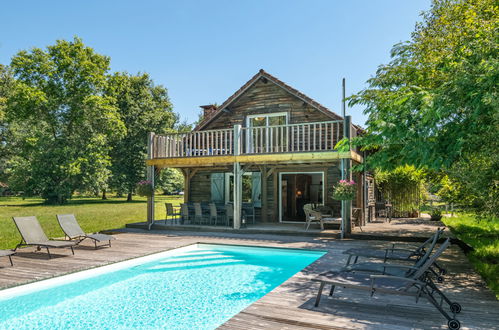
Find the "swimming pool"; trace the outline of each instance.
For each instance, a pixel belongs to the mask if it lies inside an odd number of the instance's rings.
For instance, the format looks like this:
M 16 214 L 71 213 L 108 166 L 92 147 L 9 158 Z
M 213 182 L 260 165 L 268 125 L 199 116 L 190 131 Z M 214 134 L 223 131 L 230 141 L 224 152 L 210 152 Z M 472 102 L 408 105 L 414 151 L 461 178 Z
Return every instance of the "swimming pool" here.
M 165 328 L 172 329 L 214 329 L 249 305 L 322 256 L 326 252 L 318 251 L 211 244 L 195 244 L 189 246 L 152 255 L 0 291 L 0 329 L 63 329 L 99 328 L 130 329 L 134 328 L 149 329 Z

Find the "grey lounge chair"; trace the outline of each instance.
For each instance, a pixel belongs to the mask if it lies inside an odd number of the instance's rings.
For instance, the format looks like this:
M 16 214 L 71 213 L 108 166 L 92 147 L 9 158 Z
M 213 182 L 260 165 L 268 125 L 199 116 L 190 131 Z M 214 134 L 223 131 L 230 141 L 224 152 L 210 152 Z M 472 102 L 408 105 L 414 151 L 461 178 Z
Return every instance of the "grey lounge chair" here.
M 49 257 L 51 259 L 50 248 L 70 248 L 74 256 L 73 246 L 77 244 L 74 242 L 62 240 L 49 240 L 42 228 L 40 224 L 35 216 L 30 216 L 26 217 L 13 217 L 13 220 L 22 238 L 21 242 L 16 246 L 15 250 L 23 246 L 37 246 L 37 249 L 46 248 Z
M 77 221 L 74 214 L 66 214 L 62 215 L 57 215 L 57 219 L 61 228 L 67 237 L 71 240 L 77 240 L 77 244 L 88 238 L 94 241 L 95 250 L 98 248 L 97 243 L 99 242 L 108 241 L 108 244 L 100 245 L 101 246 L 107 246 L 111 247 L 111 241 L 116 239 L 113 236 L 104 234 L 87 234 L 82 230 Z
M 460 328 L 460 323 L 454 316 L 461 311 L 461 307 L 458 303 L 450 301 L 437 287 L 432 280 L 429 274 L 429 269 L 450 244 L 450 239 L 447 239 L 434 254 L 422 265 L 413 269 L 402 276 L 397 276 L 377 274 L 367 274 L 347 272 L 331 272 L 323 273 L 312 281 L 321 282 L 315 303 L 316 308 L 319 305 L 324 287 L 327 283 L 332 286 L 329 295 L 333 295 L 335 287 L 351 288 L 368 291 L 372 297 L 375 293 L 380 293 L 411 296 L 415 297 L 417 302 L 420 297 L 424 297 L 447 319 L 449 329 L 456 330 Z M 448 306 L 452 316 L 443 308 L 444 301 Z M 438 303 L 437 299 L 441 300 Z
M 14 255 L 16 252 L 12 250 L 0 250 L 0 257 L 8 257 L 10 262 L 11 266 L 13 266 L 12 255 Z
M 427 248 L 435 242 L 436 243 L 441 236 L 445 228 L 438 228 L 436 232 L 423 243 L 414 249 L 396 248 L 394 243 L 391 248 L 381 249 L 373 249 L 355 248 L 344 251 L 343 254 L 347 254 L 349 255 L 346 266 L 350 265 L 352 258 L 355 257 L 352 263 L 357 263 L 359 257 L 378 259 L 383 259 L 384 263 L 388 260 L 409 261 L 418 260 L 421 256 L 425 254 Z M 438 269 L 441 275 L 445 274 L 445 270 L 436 263 L 432 266 Z
M 432 235 L 432 241 L 430 245 L 425 249 L 423 249 L 424 255 L 420 256 L 416 259 L 414 259 L 414 263 L 412 266 L 399 264 L 394 264 L 383 262 L 369 262 L 353 263 L 348 265 L 344 267 L 339 271 L 344 272 L 361 272 L 385 274 L 396 276 L 405 276 L 409 272 L 421 266 L 430 258 L 431 254 L 435 247 L 439 238 L 438 234 Z M 442 282 L 443 278 L 440 273 L 437 273 L 431 266 L 429 269 L 436 277 L 438 282 Z

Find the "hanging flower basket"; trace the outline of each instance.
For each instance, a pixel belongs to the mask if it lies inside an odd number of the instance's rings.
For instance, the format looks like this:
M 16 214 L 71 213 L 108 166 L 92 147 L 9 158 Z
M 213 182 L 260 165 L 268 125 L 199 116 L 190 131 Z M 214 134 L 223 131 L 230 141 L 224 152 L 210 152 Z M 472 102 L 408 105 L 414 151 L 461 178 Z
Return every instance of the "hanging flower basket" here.
M 137 195 L 145 197 L 152 197 L 154 192 L 153 185 L 152 187 L 152 182 L 147 180 L 139 181 L 136 187 L 136 191 Z
M 355 196 L 356 192 L 356 183 L 352 180 L 340 180 L 338 184 L 334 187 L 333 188 L 333 199 L 338 200 L 353 200 Z

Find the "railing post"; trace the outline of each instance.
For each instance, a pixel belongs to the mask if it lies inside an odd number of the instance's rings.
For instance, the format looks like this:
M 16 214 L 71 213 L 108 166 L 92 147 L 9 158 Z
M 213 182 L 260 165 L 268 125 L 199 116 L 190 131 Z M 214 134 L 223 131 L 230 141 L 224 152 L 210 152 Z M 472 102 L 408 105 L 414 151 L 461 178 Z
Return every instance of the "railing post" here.
M 147 215 L 148 229 L 150 230 L 154 222 L 154 189 L 155 185 L 154 181 L 155 171 L 155 166 L 154 165 L 150 166 L 147 166 L 147 180 L 151 182 L 153 189 L 152 197 L 147 197 Z M 147 156 L 149 160 L 154 158 L 154 148 L 156 147 L 154 144 L 154 139 L 155 133 L 150 131 L 148 135 L 147 148 Z
M 234 147 L 234 155 L 236 156 L 241 154 L 242 140 L 241 130 L 242 126 L 240 125 L 234 125 L 234 135 L 233 139 Z

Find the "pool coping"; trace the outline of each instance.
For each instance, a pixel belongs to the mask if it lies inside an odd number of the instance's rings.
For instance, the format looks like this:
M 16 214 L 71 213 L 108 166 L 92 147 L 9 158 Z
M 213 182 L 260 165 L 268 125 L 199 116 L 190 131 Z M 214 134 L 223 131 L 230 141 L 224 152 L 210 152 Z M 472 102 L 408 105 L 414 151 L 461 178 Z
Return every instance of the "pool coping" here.
M 19 296 L 29 294 L 40 290 L 49 289 L 59 285 L 67 284 L 94 277 L 107 273 L 132 267 L 155 260 L 155 259 L 172 255 L 178 252 L 193 250 L 200 245 L 245 247 L 259 249 L 257 248 L 307 252 L 323 252 L 323 254 L 310 264 L 299 271 L 300 272 L 309 267 L 328 253 L 326 250 L 314 249 L 305 249 L 284 247 L 262 246 L 243 244 L 210 243 L 201 241 L 187 244 L 173 248 L 136 257 L 126 259 L 102 265 L 66 273 L 56 276 L 17 285 L 0 290 L 0 301 L 4 301 Z

